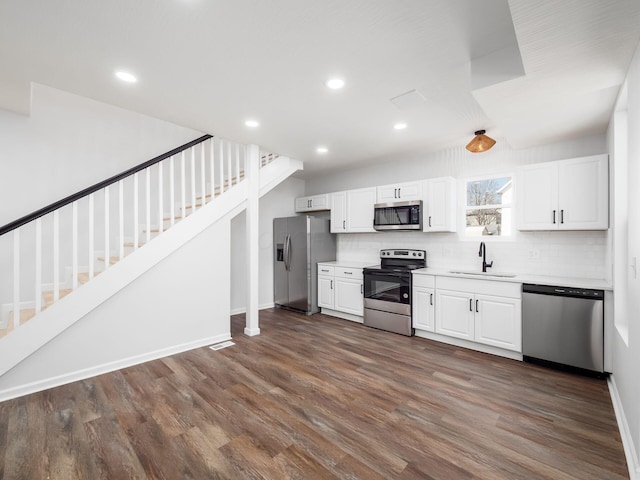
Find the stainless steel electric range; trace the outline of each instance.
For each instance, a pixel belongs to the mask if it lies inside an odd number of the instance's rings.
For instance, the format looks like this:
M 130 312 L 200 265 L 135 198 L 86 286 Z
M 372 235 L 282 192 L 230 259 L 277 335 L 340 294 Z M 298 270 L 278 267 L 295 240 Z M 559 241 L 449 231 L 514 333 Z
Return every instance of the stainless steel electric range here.
M 412 294 L 412 270 L 426 267 L 426 251 L 422 250 L 400 249 L 385 249 L 380 251 L 381 264 L 377 266 L 367 267 L 363 269 L 364 279 L 364 325 L 409 336 L 413 335 L 411 302 Z

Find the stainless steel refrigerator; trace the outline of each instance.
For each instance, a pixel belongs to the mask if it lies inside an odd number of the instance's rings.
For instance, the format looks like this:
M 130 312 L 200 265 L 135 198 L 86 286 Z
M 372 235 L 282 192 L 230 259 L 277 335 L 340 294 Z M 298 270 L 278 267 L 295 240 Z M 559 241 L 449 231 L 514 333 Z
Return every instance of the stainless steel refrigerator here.
M 291 217 L 274 219 L 274 302 L 276 307 L 290 309 L 310 314 L 317 313 L 319 309 L 317 303 L 317 263 L 336 260 L 336 236 L 330 232 L 329 220 L 308 216 Z

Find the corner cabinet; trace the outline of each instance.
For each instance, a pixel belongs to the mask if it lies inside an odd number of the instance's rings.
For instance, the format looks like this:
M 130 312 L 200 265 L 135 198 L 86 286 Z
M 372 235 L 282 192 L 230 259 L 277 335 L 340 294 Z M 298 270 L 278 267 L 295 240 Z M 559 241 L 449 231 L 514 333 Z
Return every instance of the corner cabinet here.
M 332 233 L 360 233 L 375 232 L 373 225 L 374 206 L 376 199 L 376 190 L 374 186 L 371 188 L 367 188 L 334 193 L 330 195 L 331 215 L 331 224 L 330 228 Z
M 608 155 L 597 155 L 567 160 L 539 164 L 523 167 L 518 171 L 517 182 L 518 195 L 517 206 L 518 217 L 517 229 L 522 230 L 606 230 L 609 226 L 609 198 Z
M 316 211 L 329 210 L 330 207 L 329 202 L 329 195 L 327 194 L 296 198 L 295 202 L 295 212 L 309 212 Z
M 336 264 L 326 264 L 318 263 L 318 306 L 324 310 L 321 312 L 347 319 L 362 322 L 356 317 L 362 317 L 364 312 L 363 301 L 363 296 L 364 288 L 362 268 L 347 267 Z M 349 316 L 341 315 L 340 313 L 351 315 Z
M 437 277 L 435 287 L 435 333 L 518 352 L 522 352 L 521 291 L 521 285 L 517 283 L 445 277 Z
M 423 209 L 423 232 L 454 232 L 457 230 L 456 209 L 456 180 L 451 177 L 444 177 L 425 180 L 422 189 L 424 194 Z

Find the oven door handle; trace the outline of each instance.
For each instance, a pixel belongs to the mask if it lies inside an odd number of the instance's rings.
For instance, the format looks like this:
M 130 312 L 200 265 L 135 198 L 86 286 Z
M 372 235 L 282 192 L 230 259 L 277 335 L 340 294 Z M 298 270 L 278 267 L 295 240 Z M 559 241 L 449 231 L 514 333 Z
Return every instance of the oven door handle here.
M 377 277 L 382 276 L 387 277 L 392 276 L 390 277 L 406 278 L 410 278 L 411 274 L 399 273 L 401 272 L 393 273 L 382 273 L 366 272 L 365 270 L 364 274 L 370 276 Z

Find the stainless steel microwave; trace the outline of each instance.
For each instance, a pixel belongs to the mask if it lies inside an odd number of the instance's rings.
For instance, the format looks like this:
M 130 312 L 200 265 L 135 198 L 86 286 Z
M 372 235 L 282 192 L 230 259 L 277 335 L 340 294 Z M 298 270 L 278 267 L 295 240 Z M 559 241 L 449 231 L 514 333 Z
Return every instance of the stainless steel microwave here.
M 374 205 L 374 229 L 383 231 L 386 230 L 422 230 L 422 200 L 411 201 L 387 203 Z

